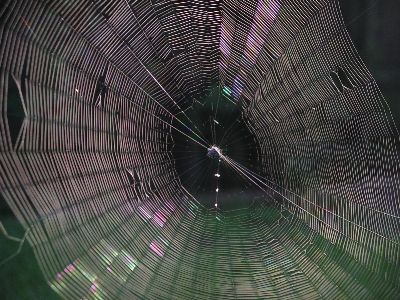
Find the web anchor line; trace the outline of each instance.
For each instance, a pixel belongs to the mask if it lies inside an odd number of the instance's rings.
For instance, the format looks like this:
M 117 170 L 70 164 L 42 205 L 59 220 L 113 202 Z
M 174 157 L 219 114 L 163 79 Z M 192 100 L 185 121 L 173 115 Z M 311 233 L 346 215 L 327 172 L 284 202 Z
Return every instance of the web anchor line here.
M 0 267 L 4 265 L 11 260 L 20 254 L 21 251 L 23 246 L 30 231 L 30 228 L 27 228 L 22 238 L 19 238 L 9 235 L 6 229 L 1 221 L 0 222 L 0 233 L 2 233 L 5 237 L 5 238 L 18 243 L 18 248 L 15 253 L 12 254 L 0 262 Z

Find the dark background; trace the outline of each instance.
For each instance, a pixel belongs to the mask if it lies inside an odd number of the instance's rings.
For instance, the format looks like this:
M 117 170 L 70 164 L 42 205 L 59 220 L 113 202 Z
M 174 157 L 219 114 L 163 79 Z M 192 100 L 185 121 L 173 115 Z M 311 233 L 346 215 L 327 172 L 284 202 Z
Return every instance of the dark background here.
M 350 34 L 358 51 L 380 87 L 392 111 L 396 123 L 399 129 L 400 121 L 400 50 L 400 22 L 399 18 L 400 8 L 400 1 L 394 0 L 340 0 L 344 17 L 346 23 Z
M 364 61 L 378 83 L 392 111 L 396 124 L 400 127 L 400 21 L 399 15 L 400 11 L 400 0 L 340 0 L 345 21 L 355 45 Z M 6 264 L 0 267 L 0 299 L 58 299 L 54 292 L 48 287 L 39 269 L 29 246 L 25 244 L 18 256 Z M 18 237 L 22 237 L 24 232 L 14 217 L 4 201 L 0 195 L 0 218 L 9 233 Z M 19 248 L 17 243 L 6 239 L 0 232 L 0 262 Z

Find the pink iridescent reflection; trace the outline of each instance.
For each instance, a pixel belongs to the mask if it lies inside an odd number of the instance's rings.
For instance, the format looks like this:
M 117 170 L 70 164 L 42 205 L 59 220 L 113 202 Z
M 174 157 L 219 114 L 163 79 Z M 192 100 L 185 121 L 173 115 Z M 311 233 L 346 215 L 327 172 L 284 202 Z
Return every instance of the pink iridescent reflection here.
M 150 249 L 156 254 L 161 257 L 164 256 L 164 252 L 161 247 L 157 241 L 153 241 L 150 245 Z
M 159 211 L 155 213 L 153 217 L 154 222 L 157 224 L 161 227 L 163 227 L 166 221 L 166 216 L 162 213 L 164 212 Z

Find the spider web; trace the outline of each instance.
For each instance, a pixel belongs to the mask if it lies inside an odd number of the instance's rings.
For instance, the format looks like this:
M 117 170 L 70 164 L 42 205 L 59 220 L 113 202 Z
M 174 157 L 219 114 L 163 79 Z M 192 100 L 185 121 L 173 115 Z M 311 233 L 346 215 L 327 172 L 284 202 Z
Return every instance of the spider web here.
M 337 0 L 127 1 L 38 1 L 17 0 L 4 3 L 0 10 L 0 110 L 0 192 L 26 231 L 25 238 L 32 247 L 48 284 L 62 297 L 68 299 L 265 299 L 330 299 L 395 298 L 399 292 L 399 136 L 388 107 L 376 83 L 357 53 L 347 32 Z M 224 118 L 220 110 L 224 102 L 240 110 L 239 118 L 257 143 L 257 156 L 240 161 L 225 153 L 219 163 L 262 194 L 246 209 L 231 211 L 207 208 L 182 184 L 185 174 L 177 172 L 174 133 L 184 137 L 189 145 L 204 150 L 204 160 L 214 141 L 222 141 L 215 128 Z M 219 96 L 204 124 L 211 131 L 211 139 L 191 112 L 205 91 L 212 91 L 216 85 Z M 226 129 L 235 122 L 227 119 Z

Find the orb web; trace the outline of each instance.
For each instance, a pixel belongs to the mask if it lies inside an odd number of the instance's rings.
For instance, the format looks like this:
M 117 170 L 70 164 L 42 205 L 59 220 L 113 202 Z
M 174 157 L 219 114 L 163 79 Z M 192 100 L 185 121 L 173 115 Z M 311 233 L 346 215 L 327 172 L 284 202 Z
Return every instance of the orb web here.
M 33 249 L 47 282 L 64 299 L 189 299 L 195 296 L 201 299 L 332 299 L 393 298 L 399 294 L 399 136 L 388 107 L 375 81 L 357 53 L 348 35 L 337 0 L 163 1 L 46 1 L 8 0 L 0 7 L 0 130 L 0 192 L 28 233 L 24 237 Z M 224 178 L 215 167 L 199 179 L 210 178 L 222 186 L 208 185 L 216 194 L 215 208 L 206 208 L 182 183 L 191 170 L 177 173 L 174 134 L 182 136 L 190 147 L 200 147 L 205 162 L 210 149 L 218 162 L 245 183 L 261 192 L 262 198 L 245 193 L 239 197 L 253 200 L 246 209 L 221 211 Z M 226 140 L 236 131 L 234 121 L 246 126 L 256 144 L 256 154 L 241 161 L 222 148 L 223 158 L 210 141 L 220 139 L 215 128 L 225 126 Z M 220 97 L 212 106 L 210 118 L 201 122 L 189 115 L 205 91 L 210 91 L 216 86 Z M 225 120 L 220 110 L 224 103 L 240 111 L 236 121 Z M 204 132 L 204 127 L 210 128 L 210 137 Z

